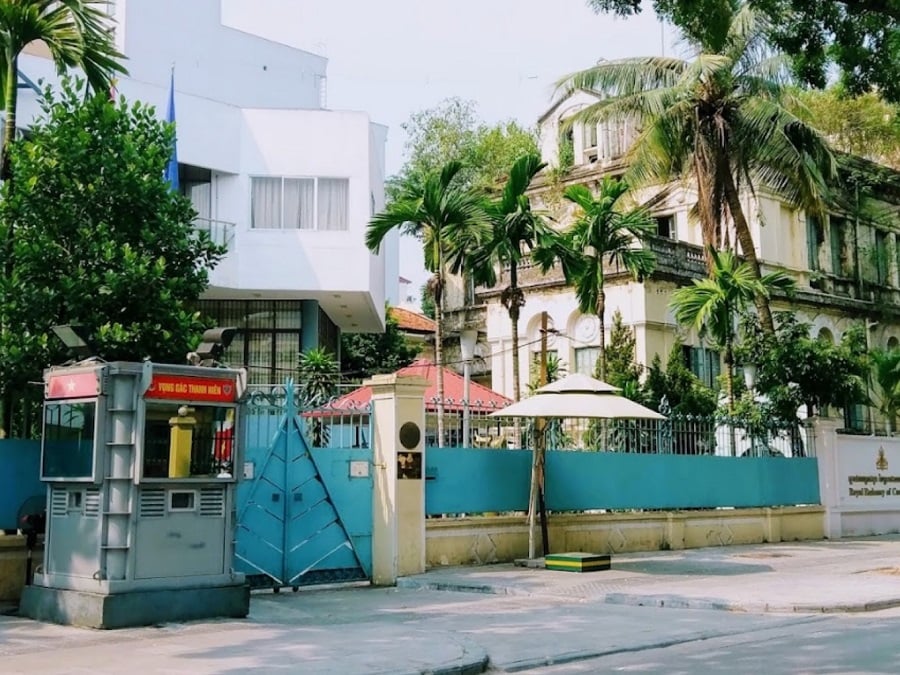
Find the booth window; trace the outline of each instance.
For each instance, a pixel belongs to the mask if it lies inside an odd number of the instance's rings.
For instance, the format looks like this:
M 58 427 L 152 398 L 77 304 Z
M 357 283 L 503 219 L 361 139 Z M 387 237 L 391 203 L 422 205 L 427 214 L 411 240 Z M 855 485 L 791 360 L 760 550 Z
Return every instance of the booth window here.
M 93 477 L 96 406 L 94 402 L 75 403 L 63 402 L 48 402 L 45 406 L 42 463 L 42 478 L 90 479 Z
M 143 478 L 231 478 L 233 474 L 233 462 L 235 423 L 235 408 L 230 406 L 189 406 L 182 404 L 147 402 L 144 441 Z

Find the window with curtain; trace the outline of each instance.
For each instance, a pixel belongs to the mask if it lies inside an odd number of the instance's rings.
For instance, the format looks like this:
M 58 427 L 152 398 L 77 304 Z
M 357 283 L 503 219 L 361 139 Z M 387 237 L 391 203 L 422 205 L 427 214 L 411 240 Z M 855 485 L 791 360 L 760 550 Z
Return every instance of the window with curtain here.
M 207 182 L 188 182 L 185 186 L 185 194 L 190 200 L 197 214 L 198 219 L 207 220 L 211 219 L 211 204 L 212 198 L 211 183 Z
M 258 229 L 288 229 L 340 231 L 349 229 L 349 178 L 306 178 L 252 177 L 251 182 L 251 227 Z
M 310 178 L 304 179 L 291 179 L 285 178 L 283 184 L 284 214 L 283 229 L 315 229 L 315 179 Z
M 282 201 L 282 178 L 251 178 L 251 227 L 255 229 L 281 229 Z
M 349 179 L 318 178 L 318 230 L 348 230 L 349 183 Z
M 575 372 L 585 375 L 593 377 L 596 363 L 599 358 L 600 351 L 598 347 L 583 347 L 575 349 Z

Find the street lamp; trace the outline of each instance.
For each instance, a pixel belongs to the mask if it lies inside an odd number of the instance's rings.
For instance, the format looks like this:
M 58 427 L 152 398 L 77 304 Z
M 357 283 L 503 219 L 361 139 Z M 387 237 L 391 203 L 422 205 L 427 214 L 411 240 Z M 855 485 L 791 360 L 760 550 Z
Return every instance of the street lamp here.
M 745 384 L 747 388 L 751 393 L 755 393 L 755 388 L 757 376 L 757 368 L 756 364 L 750 363 L 746 363 L 742 365 Z
M 463 364 L 464 373 L 463 412 L 463 447 L 469 447 L 471 444 L 470 433 L 470 397 L 471 363 L 474 358 L 475 346 L 477 341 L 478 333 L 477 329 L 465 329 L 460 332 L 460 347 Z

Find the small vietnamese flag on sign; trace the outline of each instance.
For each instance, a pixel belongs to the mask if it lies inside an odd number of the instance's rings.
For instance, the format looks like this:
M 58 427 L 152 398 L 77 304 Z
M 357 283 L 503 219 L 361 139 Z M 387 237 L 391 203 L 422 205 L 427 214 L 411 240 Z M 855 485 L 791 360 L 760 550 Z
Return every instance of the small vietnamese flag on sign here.
M 164 177 L 169 184 L 172 191 L 179 191 L 179 185 L 177 147 L 177 139 L 173 138 L 170 157 L 164 172 Z M 171 124 L 175 125 L 175 100 L 174 77 L 174 65 L 171 71 L 168 103 L 166 121 Z

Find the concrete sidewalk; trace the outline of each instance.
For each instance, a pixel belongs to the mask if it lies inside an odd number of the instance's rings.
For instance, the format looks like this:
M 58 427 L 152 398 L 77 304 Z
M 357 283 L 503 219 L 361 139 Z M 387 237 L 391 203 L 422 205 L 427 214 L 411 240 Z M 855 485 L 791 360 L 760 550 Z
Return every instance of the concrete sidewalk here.
M 253 594 L 250 616 L 244 620 L 203 621 L 115 631 L 96 631 L 38 623 L 17 617 L 0 616 L 0 670 L 4 673 L 192 673 L 334 673 L 364 675 L 418 673 L 465 675 L 491 669 L 511 671 L 736 635 L 777 635 L 840 618 L 796 613 L 854 611 L 900 605 L 900 536 L 867 539 L 735 547 L 613 556 L 613 570 L 581 574 L 521 568 L 506 565 L 461 569 L 442 569 L 402 580 L 398 588 L 360 588 Z M 652 609 L 636 605 L 698 608 L 689 612 Z M 477 592 L 448 592 L 434 589 L 454 589 Z
M 826 541 L 733 546 L 676 551 L 613 555 L 611 570 L 582 573 L 552 571 L 508 565 L 435 569 L 421 575 L 400 579 L 398 587 L 566 599 L 613 604 L 758 612 L 861 612 L 900 606 L 900 535 Z

